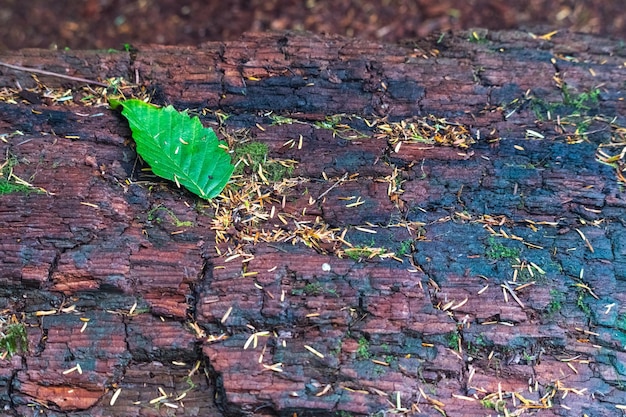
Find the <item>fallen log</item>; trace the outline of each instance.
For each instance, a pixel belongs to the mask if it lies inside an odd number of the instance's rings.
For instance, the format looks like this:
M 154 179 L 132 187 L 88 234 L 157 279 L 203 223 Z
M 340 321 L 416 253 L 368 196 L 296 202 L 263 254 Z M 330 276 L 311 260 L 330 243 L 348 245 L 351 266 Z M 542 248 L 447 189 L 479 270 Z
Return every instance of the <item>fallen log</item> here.
M 619 41 L 572 33 L 533 35 L 523 32 L 487 32 L 478 30 L 389 45 L 331 36 L 294 33 L 247 34 L 240 41 L 189 47 L 143 46 L 127 51 L 62 51 L 28 50 L 0 53 L 0 84 L 0 149 L 3 154 L 0 203 L 0 404 L 7 415 L 233 415 L 371 415 L 390 412 L 423 415 L 465 416 L 542 409 L 542 415 L 612 415 L 626 408 L 623 382 L 626 377 L 626 242 L 624 52 Z M 253 142 L 267 145 L 267 155 L 238 154 L 243 167 L 220 197 L 209 203 L 151 175 L 137 158 L 126 121 L 107 106 L 107 98 L 133 96 L 191 111 L 217 131 L 235 152 Z M 28 72 L 33 68 L 67 76 Z

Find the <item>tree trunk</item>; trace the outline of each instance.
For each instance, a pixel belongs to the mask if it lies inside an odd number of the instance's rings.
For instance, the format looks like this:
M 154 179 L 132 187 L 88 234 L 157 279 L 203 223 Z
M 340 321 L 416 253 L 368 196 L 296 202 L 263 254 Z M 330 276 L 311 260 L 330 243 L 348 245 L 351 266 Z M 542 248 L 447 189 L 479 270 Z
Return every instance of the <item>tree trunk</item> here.
M 94 416 L 221 415 L 368 415 L 395 410 L 413 415 L 477 416 L 543 408 L 541 416 L 611 416 L 626 408 L 626 236 L 624 179 L 626 58 L 622 42 L 567 32 L 539 37 L 523 32 L 487 32 L 478 30 L 392 45 L 298 33 L 249 34 L 236 42 L 203 44 L 199 47 L 146 46 L 124 52 L 26 50 L 0 53 L 0 62 L 109 83 L 108 87 L 0 66 L 0 144 L 5 194 L 0 196 L 0 284 L 1 354 L 12 340 L 17 350 L 0 361 L 0 404 L 8 415 Z M 123 94 L 191 110 L 235 150 L 250 141 L 266 143 L 270 151 L 260 167 L 245 167 L 218 199 L 208 202 L 151 175 L 136 155 L 126 120 L 106 105 L 106 97 Z M 25 325 L 27 342 L 7 330 Z

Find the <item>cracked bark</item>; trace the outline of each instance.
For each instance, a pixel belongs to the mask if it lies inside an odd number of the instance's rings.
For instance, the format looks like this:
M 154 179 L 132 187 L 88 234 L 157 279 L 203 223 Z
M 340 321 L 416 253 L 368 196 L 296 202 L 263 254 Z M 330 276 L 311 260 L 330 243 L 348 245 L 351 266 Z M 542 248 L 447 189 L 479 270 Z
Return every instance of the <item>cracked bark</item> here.
M 56 194 L 13 194 L 0 196 L 0 310 L 18 314 L 28 325 L 30 352 L 0 363 L 0 405 L 15 416 L 38 411 L 43 415 L 290 415 L 367 414 L 388 410 L 399 394 L 403 405 L 433 416 L 442 407 L 449 416 L 483 415 L 487 411 L 478 399 L 502 389 L 537 401 L 557 383 L 587 392 L 558 399 L 544 415 L 612 415 L 623 396 L 626 284 L 625 197 L 612 169 L 594 160 L 597 147 L 626 124 L 623 94 L 624 54 L 619 42 L 586 35 L 560 34 L 551 40 L 535 39 L 522 32 L 493 32 L 481 43 L 467 42 L 468 33 L 397 45 L 302 34 L 248 35 L 236 42 L 206 44 L 199 48 L 151 46 L 129 53 L 30 50 L 1 53 L 0 61 L 48 69 L 68 68 L 68 73 L 92 79 L 125 76 L 155 92 L 154 101 L 185 108 L 227 111 L 230 128 L 248 128 L 254 140 L 267 142 L 272 157 L 299 160 L 295 173 L 306 181 L 290 195 L 285 210 L 308 221 L 320 216 L 331 226 L 350 229 L 347 238 L 356 245 L 373 244 L 397 250 L 401 241 L 412 239 L 413 252 L 400 263 L 390 260 L 357 261 L 316 252 L 302 244 L 261 244 L 245 247 L 256 257 L 245 263 L 216 255 L 211 213 L 192 209 L 195 198 L 172 187 L 124 182 L 134 175 L 134 154 L 126 143 L 131 133 L 118 115 L 103 108 L 54 104 L 0 103 L 0 128 L 25 133 L 0 142 L 0 150 L 17 156 L 16 174 Z M 480 140 L 467 151 L 405 142 L 398 151 L 383 139 L 345 140 L 314 124 L 335 113 L 394 121 L 432 114 L 469 127 Z M 562 102 L 563 89 L 554 85 L 556 74 L 577 94 L 601 87 L 596 113 L 614 119 L 611 125 L 595 120 L 601 131 L 572 144 L 547 120 L 537 120 L 526 91 L 547 103 Z M 504 298 L 501 285 L 511 280 L 517 262 L 538 265 L 546 274 L 518 269 L 532 285 L 516 292 L 525 307 Z M 0 87 L 33 87 L 30 75 L 1 68 Z M 181 231 L 166 218 L 150 220 L 146 214 L 160 204 L 193 225 Z M 404 192 L 395 203 L 389 200 L 384 180 L 397 167 Z M 521 259 L 489 258 L 486 251 L 499 243 L 518 249 Z M 388 225 L 399 222 L 423 223 L 425 239 Z M 268 112 L 298 119 L 301 123 L 273 126 Z M 349 211 L 340 197 L 362 195 L 366 203 Z M 242 349 L 252 332 L 268 331 L 254 348 Z M 284 142 L 302 135 L 305 149 L 285 149 Z M 354 118 L 344 121 L 372 136 L 376 131 Z M 448 337 L 458 331 L 462 350 L 450 349 Z M 50 87 L 68 86 L 65 81 L 39 76 Z M 563 294 L 559 311 L 549 313 L 556 294 Z M 543 140 L 528 140 L 528 128 L 547 137 Z M 487 226 L 503 233 L 492 244 Z M 561 360 L 576 357 L 575 372 Z M 375 235 L 358 231 L 355 226 L 377 229 Z M 281 362 L 282 373 L 263 368 Z M 242 271 L 258 271 L 254 279 L 242 277 Z M 111 394 L 121 388 L 120 396 L 111 407 Z M 63 373 L 79 363 L 83 372 Z M 356 173 L 359 178 L 340 182 L 344 175 Z M 152 403 L 162 388 L 168 397 Z M 306 349 L 306 345 L 324 354 L 322 359 Z M 584 232 L 593 253 L 576 230 Z M 65 345 L 74 358 L 64 358 Z M 595 299 L 581 284 L 594 290 Z

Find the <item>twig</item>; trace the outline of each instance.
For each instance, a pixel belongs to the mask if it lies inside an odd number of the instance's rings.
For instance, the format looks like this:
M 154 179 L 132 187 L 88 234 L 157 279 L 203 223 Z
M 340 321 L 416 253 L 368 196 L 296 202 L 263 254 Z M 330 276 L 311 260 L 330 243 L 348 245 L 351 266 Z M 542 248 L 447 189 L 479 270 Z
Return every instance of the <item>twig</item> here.
M 109 87 L 108 84 L 79 77 L 75 77 L 56 73 L 44 70 L 10 64 L 0 61 L 0 65 L 15 70 L 28 72 L 35 73 L 43 75 L 51 76 L 84 83 L 105 87 Z
M 578 133 L 574 132 L 570 133 L 565 133 L 556 135 L 551 138 L 553 139 L 571 136 L 586 136 L 597 133 L 605 131 L 609 128 L 608 127 L 605 127 L 594 130 Z
M 346 177 L 347 179 L 348 173 L 345 173 L 344 175 L 329 188 L 324 192 L 318 196 L 315 200 L 316 201 L 318 201 L 323 197 L 329 192 L 344 181 L 345 181 Z
M 505 288 L 511 295 L 515 301 L 519 304 L 521 308 L 524 308 L 525 307 L 523 303 L 517 296 L 514 291 L 509 285 L 506 281 L 504 284 L 501 284 L 501 287 Z

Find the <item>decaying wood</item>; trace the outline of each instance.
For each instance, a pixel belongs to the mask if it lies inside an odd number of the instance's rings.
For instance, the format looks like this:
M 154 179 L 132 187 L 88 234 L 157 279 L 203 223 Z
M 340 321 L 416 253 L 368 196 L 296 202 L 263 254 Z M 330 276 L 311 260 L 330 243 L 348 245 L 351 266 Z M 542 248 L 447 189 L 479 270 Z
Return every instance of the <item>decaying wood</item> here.
M 140 173 L 125 120 L 72 81 L 0 67 L 0 151 L 16 159 L 13 175 L 44 191 L 0 195 L 0 310 L 3 319 L 27 324 L 28 351 L 0 361 L 0 402 L 6 415 L 107 416 L 142 415 L 367 415 L 392 411 L 412 415 L 469 416 L 540 411 L 540 415 L 615 415 L 625 408 L 626 352 L 626 199 L 619 157 L 612 166 L 598 162 L 599 154 L 618 155 L 625 146 L 624 49 L 618 41 L 564 32 L 543 38 L 520 32 L 469 32 L 395 45 L 294 33 L 248 35 L 238 42 L 204 44 L 200 48 L 150 46 L 127 52 L 25 50 L 0 54 L 1 62 L 112 83 L 108 94 L 150 94 L 153 102 L 197 111 L 207 125 L 228 114 L 220 133 L 265 142 L 273 159 L 298 161 L 289 184 L 259 182 L 264 220 L 239 207 L 229 228 L 216 222 L 217 205 L 199 204 L 193 195 Z M 433 129 L 464 128 L 476 143 L 455 147 L 409 140 L 407 123 L 429 120 Z M 559 109 L 549 104 L 598 89 L 597 101 Z M 338 114 L 341 126 L 321 123 Z M 280 229 L 288 239 L 266 237 Z

